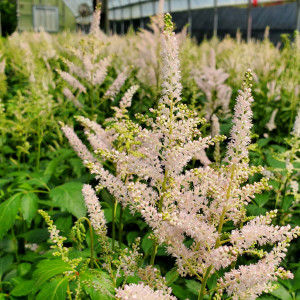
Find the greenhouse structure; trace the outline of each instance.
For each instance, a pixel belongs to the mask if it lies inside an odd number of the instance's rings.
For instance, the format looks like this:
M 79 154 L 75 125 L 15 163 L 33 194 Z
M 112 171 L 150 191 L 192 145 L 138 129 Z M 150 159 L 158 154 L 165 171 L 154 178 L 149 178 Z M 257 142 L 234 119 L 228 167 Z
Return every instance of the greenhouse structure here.
M 92 0 L 20 0 L 17 2 L 18 16 L 18 28 L 20 31 L 33 30 L 37 31 L 43 28 L 45 31 L 53 33 L 66 29 L 75 30 L 76 27 L 84 30 L 88 30 L 89 25 L 91 22 L 91 15 L 93 11 L 93 4 Z
M 178 31 L 188 24 L 190 33 L 200 41 L 204 37 L 211 37 L 215 32 L 221 37 L 227 34 L 235 35 L 238 28 L 245 38 L 247 34 L 249 16 L 252 20 L 251 25 L 252 36 L 259 38 L 263 38 L 266 27 L 270 27 L 270 36 L 271 40 L 275 41 L 279 40 L 282 33 L 293 33 L 293 31 L 300 28 L 300 0 L 291 1 L 273 0 L 234 0 L 164 0 L 164 12 L 171 12 Z M 112 31 L 116 33 L 123 34 L 127 32 L 130 26 L 137 28 L 144 28 L 149 21 L 149 17 L 158 13 L 159 1 L 147 0 L 109 0 L 109 17 Z

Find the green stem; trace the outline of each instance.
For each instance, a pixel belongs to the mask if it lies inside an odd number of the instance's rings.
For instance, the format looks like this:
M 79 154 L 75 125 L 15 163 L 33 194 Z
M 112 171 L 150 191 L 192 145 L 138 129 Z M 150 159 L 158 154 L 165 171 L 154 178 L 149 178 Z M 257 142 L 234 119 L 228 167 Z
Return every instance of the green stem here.
M 68 282 L 67 288 L 67 292 L 69 300 L 73 300 L 72 299 L 69 283 Z
M 112 228 L 112 251 L 114 251 L 115 247 L 115 243 L 116 231 L 115 227 L 116 221 L 117 205 L 118 203 L 116 199 L 114 199 L 113 211 Z
M 123 214 L 124 210 L 121 206 L 121 209 L 119 219 L 119 232 L 118 230 L 119 236 L 119 247 L 121 248 L 122 239 L 123 229 L 123 225 L 124 225 L 122 221 L 123 221 Z
M 164 179 L 162 187 L 162 196 L 160 197 L 159 204 L 158 212 L 161 213 L 162 211 L 164 197 L 164 193 L 166 190 L 166 184 L 168 176 L 168 171 L 166 170 L 164 175 Z M 154 265 L 156 253 L 157 253 L 158 245 L 157 241 L 155 239 L 151 255 L 150 264 L 151 265 L 153 266 Z
M 91 100 L 91 116 L 93 120 L 94 114 L 94 110 L 95 112 L 94 105 L 94 91 L 92 91 Z
M 213 248 L 217 249 L 220 246 L 221 242 L 221 238 L 220 238 L 222 231 L 224 223 L 224 218 L 227 211 L 227 206 L 226 204 L 223 208 L 222 214 L 221 214 L 219 223 L 218 228 L 218 235 L 219 235 L 216 241 L 215 247 Z M 201 284 L 201 288 L 199 293 L 198 300 L 203 300 L 205 292 L 205 290 L 208 278 L 210 273 L 213 268 L 212 264 L 211 266 L 208 267 L 203 278 L 203 280 Z M 227 190 L 226 197 L 226 203 L 227 203 L 230 197 L 232 185 L 232 183 L 235 171 L 235 166 L 233 163 L 230 176 L 230 182 Z
M 4 134 L 4 130 L 1 130 L 1 154 L 2 158 L 1 162 L 4 162 L 5 161 L 4 154 L 4 139 L 5 135 Z
M 168 170 L 165 170 L 164 178 L 162 186 L 161 194 L 162 194 L 159 201 L 159 205 L 158 212 L 161 213 L 162 211 L 164 196 L 164 194 L 166 190 L 166 185 L 168 177 Z M 170 107 L 170 123 L 169 134 L 171 137 L 173 130 L 172 122 L 173 120 L 173 111 L 174 107 L 173 100 L 174 100 L 173 95 L 169 95 L 172 100 Z M 150 265 L 154 265 L 156 253 L 157 253 L 158 244 L 156 240 L 155 239 L 154 243 L 151 256 Z M 171 143 L 171 138 L 169 141 L 169 146 Z
M 205 274 L 203 278 L 203 280 L 201 284 L 201 288 L 199 292 L 198 299 L 198 300 L 202 300 L 204 299 L 205 291 L 206 284 L 209 277 L 209 275 L 213 267 L 214 266 L 209 266 L 211 267 L 208 267 Z
M 158 243 L 156 241 L 155 239 L 151 255 L 150 264 L 151 265 L 153 266 L 155 261 L 155 257 L 157 252 L 158 247 Z
M 11 227 L 12 239 L 15 243 L 17 243 L 17 239 L 15 234 L 14 227 Z M 20 259 L 18 254 L 18 250 L 17 248 L 19 247 L 16 247 L 15 253 L 16 259 L 17 262 L 20 263 Z
M 90 263 L 90 267 L 93 268 L 94 266 L 94 243 L 93 228 L 91 223 L 89 219 L 85 217 L 81 217 L 78 221 L 78 222 L 82 222 L 80 221 L 83 220 L 87 221 L 89 228 L 91 243 L 91 248 Z
M 36 170 L 38 173 L 40 166 L 40 159 L 41 143 L 41 126 L 40 117 L 38 117 L 37 139 L 37 148 L 36 165 Z
M 21 154 L 19 151 L 17 154 L 18 171 L 22 170 L 21 169 Z

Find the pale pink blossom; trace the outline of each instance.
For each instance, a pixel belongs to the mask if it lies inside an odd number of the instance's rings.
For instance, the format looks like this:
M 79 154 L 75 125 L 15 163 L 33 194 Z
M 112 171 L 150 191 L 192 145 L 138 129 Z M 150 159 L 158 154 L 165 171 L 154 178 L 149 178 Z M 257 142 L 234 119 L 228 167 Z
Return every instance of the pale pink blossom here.
M 275 109 L 272 113 L 272 114 L 270 118 L 270 119 L 266 125 L 267 129 L 270 131 L 271 131 L 277 128 L 275 121 L 276 115 L 278 111 L 278 109 Z
M 250 134 L 250 130 L 252 127 L 251 119 L 252 121 L 252 113 L 250 105 L 253 101 L 253 98 L 251 94 L 251 84 L 247 85 L 244 81 L 243 86 L 243 90 L 239 90 L 238 95 L 236 100 L 237 102 L 234 109 L 235 113 L 234 112 L 233 124 L 234 124 L 231 130 L 230 140 L 229 144 L 227 148 L 227 155 L 226 160 L 232 164 L 239 163 L 248 156 L 248 146 L 251 141 Z M 251 69 L 246 74 L 246 79 L 250 81 L 252 80 Z
M 176 300 L 177 298 L 168 294 L 166 294 L 162 291 L 158 290 L 154 291 L 151 287 L 142 283 L 140 284 L 133 284 L 125 285 L 123 289 L 119 288 L 118 290 L 117 288 L 116 298 L 122 300 L 172 300 Z
M 92 22 L 90 28 L 90 35 L 92 35 L 96 37 L 99 37 L 101 33 L 100 27 L 101 11 L 101 6 L 98 6 L 93 13 Z
M 105 217 L 99 201 L 93 189 L 90 185 L 84 184 L 86 185 L 83 185 L 82 193 L 84 197 L 84 199 L 88 212 L 91 223 L 97 235 L 102 236 L 106 236 L 107 230 Z
M 114 99 L 114 98 L 119 92 L 121 88 L 124 84 L 127 78 L 127 72 L 125 71 L 119 74 L 113 83 L 105 93 L 104 96 L 104 98 L 108 98 L 112 100 Z
M 298 113 L 295 120 L 293 129 L 291 133 L 293 135 L 298 138 L 300 138 L 300 110 L 298 110 Z
M 82 105 L 76 98 L 70 90 L 71 89 L 65 88 L 64 87 L 63 93 L 65 97 L 73 102 L 75 106 L 80 108 L 84 107 Z
M 70 84 L 74 89 L 78 89 L 81 93 L 82 92 L 86 93 L 86 88 L 74 77 L 70 74 L 64 71 L 58 70 L 56 70 L 64 80 Z
M 88 149 L 82 142 L 78 137 L 72 128 L 68 126 L 61 123 L 61 128 L 68 140 L 74 150 L 80 158 L 84 161 L 86 160 L 90 162 L 97 162 L 96 158 L 92 155 Z

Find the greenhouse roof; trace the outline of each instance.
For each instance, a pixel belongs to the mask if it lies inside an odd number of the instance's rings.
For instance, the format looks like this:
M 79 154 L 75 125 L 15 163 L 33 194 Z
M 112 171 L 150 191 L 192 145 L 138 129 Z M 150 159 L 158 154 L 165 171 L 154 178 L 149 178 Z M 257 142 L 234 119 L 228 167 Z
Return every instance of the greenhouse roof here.
M 92 0 L 63 0 L 63 1 L 69 8 L 74 16 L 78 16 L 79 15 L 78 11 L 78 7 L 82 4 L 86 4 L 91 8 L 91 12 L 93 9 L 93 5 Z
M 159 0 L 109 0 L 109 10 L 111 11 L 110 18 L 111 19 L 119 20 L 124 19 L 131 19 L 143 17 L 146 17 L 157 14 L 158 10 L 158 6 Z M 189 9 L 193 10 L 200 9 L 210 8 L 214 7 L 214 0 L 164 0 L 164 12 L 176 12 L 185 11 Z M 247 5 L 249 0 L 217 0 L 218 7 Z M 287 1 L 277 0 L 258 0 L 258 4 L 276 3 L 280 4 Z
M 188 1 L 190 4 L 191 8 L 200 8 L 213 7 L 214 5 L 214 0 L 165 0 L 164 3 L 166 9 L 169 5 L 169 2 L 171 2 L 171 6 L 177 8 L 181 7 L 185 9 L 188 5 Z M 141 5 L 145 5 L 147 2 L 153 4 L 153 2 L 159 3 L 159 0 L 110 0 L 108 5 L 110 9 L 115 8 L 123 7 L 126 6 L 130 6 L 138 4 Z M 217 0 L 218 7 L 219 6 L 226 6 L 239 5 L 243 5 L 248 3 L 248 0 Z M 272 2 L 272 3 L 276 2 L 281 3 L 285 1 L 279 0 L 259 0 L 256 2 L 261 3 L 268 3 Z

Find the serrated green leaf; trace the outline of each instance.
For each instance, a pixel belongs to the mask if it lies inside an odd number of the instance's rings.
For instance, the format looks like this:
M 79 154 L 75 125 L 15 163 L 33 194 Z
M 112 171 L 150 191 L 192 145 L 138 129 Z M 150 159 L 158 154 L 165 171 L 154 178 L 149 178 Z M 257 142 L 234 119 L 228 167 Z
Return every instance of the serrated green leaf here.
M 84 167 L 81 159 L 77 158 L 71 158 L 73 159 L 69 159 L 69 161 L 71 165 L 73 168 L 74 172 L 78 178 L 81 177 L 83 169 L 84 169 Z
M 267 155 L 266 158 L 267 163 L 273 168 L 286 169 L 286 164 L 283 162 L 277 160 L 270 155 Z
M 35 243 L 39 244 L 45 241 L 49 238 L 49 233 L 47 229 L 48 228 L 39 228 L 41 229 L 37 229 L 31 230 L 23 234 L 22 234 L 18 236 L 23 237 L 30 243 Z
M 208 285 L 209 290 L 211 290 L 215 288 L 217 284 L 218 278 L 216 274 L 213 274 L 212 276 L 208 278 L 207 283 L 207 287 Z
M 19 282 L 18 283 L 16 286 L 10 293 L 12 296 L 16 296 L 16 297 L 28 295 L 34 289 L 35 285 L 35 281 L 33 280 L 23 280 Z
M 86 214 L 86 209 L 83 198 L 82 191 L 83 184 L 78 182 L 70 182 L 59 186 L 55 188 L 50 191 L 50 197 L 53 201 L 55 205 L 65 208 L 65 209 L 79 219 L 80 218 L 85 216 Z
M 106 223 L 108 223 L 112 222 L 112 209 L 110 208 L 107 208 L 103 209 L 105 217 Z
M 267 203 L 269 199 L 270 193 L 264 193 L 262 194 L 255 194 L 255 196 L 254 200 L 258 205 L 260 207 L 265 206 L 263 205 Z
M 193 293 L 193 294 L 198 295 L 201 288 L 201 284 L 200 283 L 196 281 L 191 279 L 187 279 L 186 281 L 185 279 L 185 284 L 188 290 Z
M 80 279 L 86 293 L 90 296 L 92 300 L 100 300 L 98 299 L 108 300 L 115 299 L 114 294 L 114 287 L 108 274 L 100 270 L 97 270 L 96 273 L 92 273 L 87 271 L 80 273 Z M 93 284 L 102 288 L 99 291 L 93 287 Z M 86 282 L 87 282 L 91 283 L 87 285 Z
M 65 262 L 59 259 L 55 259 L 57 260 L 43 260 L 37 265 L 37 269 L 36 270 L 33 274 L 33 278 L 37 279 L 36 280 L 36 286 L 38 287 L 42 285 L 44 283 L 51 278 L 55 276 L 63 273 L 67 271 L 73 271 L 73 269 Z
M 29 226 L 32 220 L 35 216 L 37 212 L 38 206 L 38 196 L 34 193 L 29 193 L 24 193 L 21 198 L 21 210 L 24 218 L 27 222 Z
M 44 173 L 44 175 L 51 175 L 55 174 L 56 170 L 58 166 L 62 162 L 67 158 L 73 155 L 73 153 L 72 151 L 67 149 L 63 149 L 62 153 L 57 157 L 53 159 L 48 163 Z
M 275 296 L 280 299 L 288 300 L 292 300 L 292 298 L 288 291 L 281 285 L 279 285 L 279 287 L 273 291 L 269 293 L 274 296 Z
M 166 250 L 166 244 L 165 244 L 158 246 L 157 250 L 157 254 L 155 255 L 160 256 L 168 256 L 168 254 Z
M 151 254 L 151 252 L 154 242 L 153 240 L 148 238 L 150 234 L 151 233 L 149 233 L 145 235 L 142 239 L 141 247 L 145 254 Z
M 265 214 L 267 210 L 265 208 L 259 207 L 255 205 L 250 204 L 246 206 L 247 214 L 247 215 L 254 216 L 265 215 Z
M 68 284 L 68 280 L 67 276 L 62 278 L 57 278 L 50 282 L 44 285 L 39 294 L 37 295 L 36 300 L 46 300 L 44 299 L 51 300 L 64 300 L 66 299 L 66 295 Z
M 259 139 L 257 142 L 258 146 L 261 148 L 268 144 L 271 139 L 269 138 L 265 138 L 267 139 Z
M 31 268 L 32 265 L 29 263 L 25 262 L 20 264 L 19 264 L 17 268 L 18 274 L 18 276 L 22 277 L 23 276 L 27 274 Z
M 172 284 L 171 286 L 173 294 L 180 299 L 194 299 L 195 297 L 195 295 L 189 291 L 186 290 L 186 288 L 181 286 L 177 284 Z
M 165 278 L 168 285 L 172 284 L 174 282 L 179 278 L 179 274 L 176 268 L 174 268 L 172 269 L 166 273 Z
M 139 235 L 139 232 L 135 231 L 130 231 L 127 235 L 127 239 L 128 245 L 131 245 Z
M 6 232 L 14 225 L 17 214 L 20 207 L 20 200 L 22 193 L 18 193 L 16 194 L 5 201 L 0 205 L 0 225 L 1 223 L 0 230 L 0 240 L 1 240 Z

